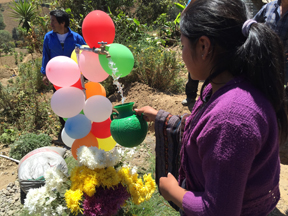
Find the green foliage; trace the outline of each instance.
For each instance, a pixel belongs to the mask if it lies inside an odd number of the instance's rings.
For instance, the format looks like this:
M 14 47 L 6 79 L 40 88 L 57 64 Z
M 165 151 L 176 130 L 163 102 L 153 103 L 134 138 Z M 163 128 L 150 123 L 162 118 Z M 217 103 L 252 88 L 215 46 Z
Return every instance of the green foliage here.
M 110 15 L 115 25 L 115 38 L 114 42 L 123 44 L 127 43 L 131 43 L 136 41 L 142 38 L 145 33 L 144 33 L 147 29 L 147 25 L 145 24 L 140 24 L 140 22 L 136 19 L 131 18 L 122 11 L 119 11 L 118 15 L 113 15 L 111 12 Z
M 14 142 L 17 136 L 17 132 L 13 129 L 4 129 L 4 131 L 1 135 L 0 138 L 0 142 L 4 144 L 10 144 Z
M 173 51 L 169 51 L 164 49 L 160 47 L 155 47 L 151 46 L 144 49 L 142 49 L 138 52 L 134 53 L 135 63 L 134 68 L 132 72 L 137 76 L 138 80 L 148 85 L 161 91 L 168 91 L 178 93 L 183 91 L 183 80 L 179 79 L 179 71 L 180 73 L 179 63 L 176 58 L 176 53 Z
M 0 30 L 4 30 L 6 26 L 4 22 L 2 13 L 0 11 Z
M 22 52 L 20 50 L 20 54 L 19 61 L 22 62 L 23 60 L 23 56 L 24 56 Z
M 160 195 L 158 191 L 153 194 L 153 195 L 150 200 L 144 202 L 139 205 L 136 205 L 130 201 L 126 202 L 127 205 L 121 210 L 120 210 L 116 216 L 131 216 L 135 215 L 140 216 L 154 215 L 165 216 L 172 216 L 179 215 L 179 212 L 175 211 L 164 198 Z
M 10 32 L 9 32 L 6 30 L 0 30 L 0 41 L 1 45 L 3 44 L 7 44 L 8 42 L 13 40 L 11 35 Z
M 60 127 L 58 118 L 51 109 L 50 104 L 50 100 L 43 95 L 43 93 L 39 93 L 39 91 L 51 90 L 51 86 L 46 88 L 42 81 L 42 76 L 40 72 L 41 64 L 41 60 L 36 60 L 23 64 L 19 64 L 19 76 L 13 79 L 13 84 L 4 87 L 0 84 L 0 103 L 1 117 L 3 124 L 0 125 L 0 134 L 3 132 L 4 128 L 12 127 L 20 131 L 32 132 L 36 132 L 40 131 L 44 133 L 56 135 Z
M 10 157 L 19 160 L 24 156 L 30 152 L 36 149 L 41 147 L 50 146 L 51 144 L 52 138 L 49 136 L 45 134 L 39 134 L 39 135 L 31 133 L 29 133 L 27 134 L 22 135 L 14 142 L 15 143 L 10 145 Z
M 163 13 L 158 17 L 156 21 L 154 21 L 154 25 L 157 26 L 158 34 L 161 39 L 165 41 L 165 45 L 168 46 L 172 46 L 177 45 L 178 42 L 179 44 L 180 35 L 180 31 L 178 23 L 176 23 L 173 21 L 167 21 L 167 14 Z
M 67 165 L 68 169 L 68 174 L 71 175 L 71 170 L 72 172 L 73 168 L 79 165 L 79 162 L 72 156 L 68 156 L 70 157 L 65 158 L 65 161 Z
M 126 12 L 130 11 L 129 10 L 133 5 L 133 0 L 79 0 L 61 0 L 63 1 L 59 1 L 59 3 L 58 7 L 60 8 L 64 8 L 66 12 L 70 15 L 70 24 L 71 28 L 80 33 L 81 33 L 81 27 L 84 17 L 88 15 L 91 11 L 96 10 L 100 10 L 104 11 L 108 13 L 110 8 L 110 11 L 114 14 L 117 9 L 120 9 Z
M 15 26 L 12 30 L 12 37 L 15 41 L 20 40 L 20 35 L 19 31 Z
M 18 54 L 19 53 L 15 52 L 14 53 L 15 64 L 18 65 Z
M 13 10 L 12 11 L 11 17 L 13 17 L 19 20 L 19 25 L 23 24 L 22 25 L 22 28 L 26 28 L 27 33 L 31 26 L 30 25 L 30 24 L 36 16 L 36 6 L 32 5 L 32 3 L 27 0 L 22 1 L 22 0 L 17 1 L 19 2 L 13 1 L 13 6 L 11 6 L 9 7 Z
M 135 15 L 140 22 L 141 23 L 153 24 L 153 23 L 158 17 L 160 15 L 164 13 L 167 13 L 172 6 L 172 0 L 152 0 L 154 1 L 148 0 L 139 0 L 138 2 L 138 6 L 136 10 Z

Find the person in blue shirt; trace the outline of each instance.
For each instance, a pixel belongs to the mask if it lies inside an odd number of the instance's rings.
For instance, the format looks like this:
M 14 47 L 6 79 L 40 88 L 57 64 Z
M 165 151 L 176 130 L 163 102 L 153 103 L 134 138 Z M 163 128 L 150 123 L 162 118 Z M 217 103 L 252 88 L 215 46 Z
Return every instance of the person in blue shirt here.
M 183 106 L 188 106 L 188 109 L 191 111 L 193 107 L 196 100 L 198 90 L 198 86 L 199 82 L 200 81 L 191 79 L 190 74 L 188 71 L 188 82 L 187 82 L 185 87 L 186 99 L 183 100 L 182 103 Z M 190 0 L 189 0 L 186 5 L 187 8 L 187 5 L 192 1 Z
M 46 66 L 50 59 L 57 56 L 65 56 L 70 57 L 74 49 L 76 44 L 84 45 L 86 44 L 82 36 L 77 33 L 73 31 L 69 28 L 69 22 L 70 22 L 68 14 L 64 11 L 60 10 L 54 10 L 50 12 L 50 23 L 53 31 L 49 31 L 44 37 L 42 63 L 41 72 L 43 75 L 42 79 L 45 85 L 49 85 L 49 81 L 47 78 L 45 68 L 46 70 Z M 60 122 L 62 127 L 58 136 L 58 141 L 62 143 L 61 134 L 62 129 L 64 128 L 65 122 L 63 118 L 59 117 Z M 54 93 L 56 90 L 53 86 Z
M 50 12 L 50 22 L 52 29 L 52 31 L 47 32 L 44 38 L 43 49 L 43 54 L 41 72 L 43 75 L 43 81 L 45 85 L 49 84 L 46 74 L 46 66 L 50 59 L 57 56 L 65 56 L 70 57 L 72 52 L 75 48 L 75 44 L 85 45 L 86 44 L 82 36 L 77 33 L 73 31 L 69 28 L 69 22 L 70 22 L 68 14 L 64 11 L 60 10 L 54 10 Z

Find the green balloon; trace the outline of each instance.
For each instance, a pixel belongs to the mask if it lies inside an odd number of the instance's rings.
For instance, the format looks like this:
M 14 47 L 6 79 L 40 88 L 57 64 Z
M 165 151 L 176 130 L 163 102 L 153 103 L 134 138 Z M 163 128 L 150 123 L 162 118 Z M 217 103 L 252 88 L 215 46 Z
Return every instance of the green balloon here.
M 109 66 L 109 59 L 115 64 L 113 68 L 117 68 L 116 76 L 124 77 L 128 75 L 132 70 L 134 65 L 134 58 L 132 52 L 125 46 L 121 44 L 113 43 L 111 44 L 108 45 L 110 46 L 106 46 L 106 50 L 108 51 L 111 56 L 111 58 L 107 58 L 106 55 L 99 55 L 99 60 L 102 67 L 109 75 L 112 75 L 112 70 Z

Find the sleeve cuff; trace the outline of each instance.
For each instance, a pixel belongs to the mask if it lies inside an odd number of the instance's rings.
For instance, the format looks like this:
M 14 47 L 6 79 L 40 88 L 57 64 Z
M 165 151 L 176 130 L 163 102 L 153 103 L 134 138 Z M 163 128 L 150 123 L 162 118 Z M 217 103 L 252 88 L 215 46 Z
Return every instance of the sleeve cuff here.
M 185 193 L 183 197 L 182 204 L 183 209 L 186 215 L 202 215 L 203 212 L 205 212 L 205 206 L 202 199 L 203 193 L 204 192 L 193 192 L 189 191 Z

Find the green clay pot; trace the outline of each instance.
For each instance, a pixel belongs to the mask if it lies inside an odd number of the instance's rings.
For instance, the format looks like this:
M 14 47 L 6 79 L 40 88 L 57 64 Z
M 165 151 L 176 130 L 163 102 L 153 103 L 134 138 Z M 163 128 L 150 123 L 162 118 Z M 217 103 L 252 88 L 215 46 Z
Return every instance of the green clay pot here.
M 111 134 L 114 140 L 119 144 L 125 147 L 134 147 L 142 143 L 144 140 L 147 134 L 148 129 L 148 125 L 146 121 L 143 119 L 143 115 L 139 116 L 134 113 L 136 112 L 132 110 L 134 102 L 129 102 L 131 103 L 125 103 L 114 107 L 118 112 L 119 113 L 113 112 L 111 115 L 111 119 L 112 121 L 110 127 Z

